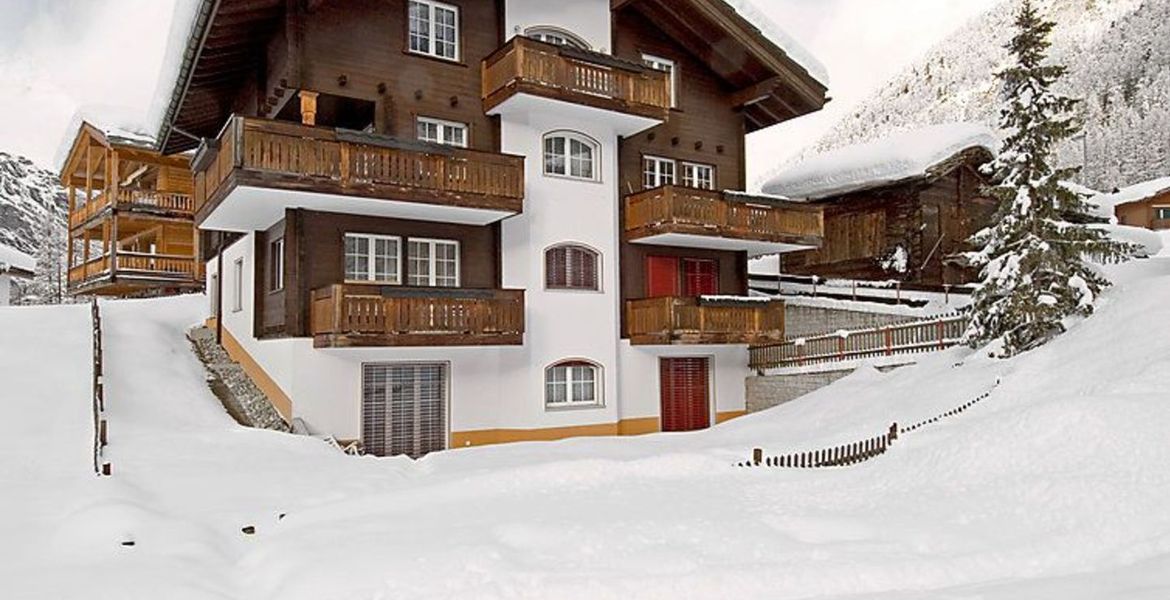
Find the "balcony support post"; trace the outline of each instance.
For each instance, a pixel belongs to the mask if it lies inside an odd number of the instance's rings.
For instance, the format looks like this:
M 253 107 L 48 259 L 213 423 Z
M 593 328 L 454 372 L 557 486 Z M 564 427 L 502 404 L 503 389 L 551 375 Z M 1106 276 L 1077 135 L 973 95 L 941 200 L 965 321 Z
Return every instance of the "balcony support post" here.
M 319 93 L 307 90 L 301 90 L 299 93 L 302 124 L 308 126 L 316 126 L 317 104 Z

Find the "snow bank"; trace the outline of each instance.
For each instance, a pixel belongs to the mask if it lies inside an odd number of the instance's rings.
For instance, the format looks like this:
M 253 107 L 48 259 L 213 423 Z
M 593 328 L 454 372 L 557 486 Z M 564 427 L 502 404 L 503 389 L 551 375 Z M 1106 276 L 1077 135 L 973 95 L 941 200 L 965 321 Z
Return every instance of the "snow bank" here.
M 763 192 L 792 198 L 814 200 L 889 184 L 908 179 L 925 176 L 932 168 L 966 150 L 974 148 L 983 148 L 993 153 L 997 152 L 999 143 L 994 133 L 983 125 L 963 123 L 950 123 L 904 132 L 872 142 L 840 148 L 808 159 L 773 176 L 763 186 Z
M 1115 217 L 1115 208 L 1120 205 L 1145 200 L 1166 192 L 1170 191 L 1170 177 L 1163 177 L 1136 184 L 1119 190 L 1115 192 L 1098 194 L 1089 199 L 1089 203 L 1097 207 L 1097 215 L 1110 218 Z
M 1147 256 L 1156 256 L 1164 250 L 1165 242 L 1164 237 L 1157 232 L 1145 228 L 1113 224 L 1096 224 L 1089 227 L 1106 230 L 1113 239 L 1136 245 L 1139 249 L 1140 254 Z
M 753 0 L 722 0 L 747 21 L 756 27 L 760 32 L 788 55 L 791 59 L 804 68 L 815 79 L 827 87 L 830 81 L 827 69 L 816 57 L 794 38 L 779 26 L 755 6 Z
M 0 273 L 5 272 L 9 267 L 35 273 L 36 267 L 36 262 L 34 258 L 14 248 L 0 244 Z

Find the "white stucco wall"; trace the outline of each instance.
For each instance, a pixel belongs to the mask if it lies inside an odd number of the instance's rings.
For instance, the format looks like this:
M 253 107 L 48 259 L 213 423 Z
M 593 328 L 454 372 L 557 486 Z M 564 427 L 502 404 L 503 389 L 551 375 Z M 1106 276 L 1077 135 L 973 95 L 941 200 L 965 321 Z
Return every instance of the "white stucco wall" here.
M 505 37 L 510 38 L 515 35 L 524 33 L 528 28 L 536 26 L 550 26 L 571 32 L 590 44 L 593 50 L 609 53 L 612 49 L 610 0 L 506 0 Z
M 659 359 L 666 357 L 704 357 L 709 359 L 712 371 L 711 388 L 711 423 L 715 424 L 715 414 L 745 410 L 745 379 L 752 374 L 747 367 L 748 356 L 746 346 L 738 345 L 631 346 L 627 339 L 621 343 L 620 359 L 623 375 L 620 385 L 622 404 L 620 418 L 624 420 L 659 416 L 661 411 L 659 365 Z

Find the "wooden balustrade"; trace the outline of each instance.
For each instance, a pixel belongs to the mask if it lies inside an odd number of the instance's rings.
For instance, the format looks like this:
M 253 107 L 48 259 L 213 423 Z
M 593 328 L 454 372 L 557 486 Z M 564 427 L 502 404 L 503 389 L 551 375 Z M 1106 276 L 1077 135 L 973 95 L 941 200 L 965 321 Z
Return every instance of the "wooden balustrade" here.
M 514 95 L 524 93 L 661 120 L 667 119 L 671 105 L 671 89 L 669 77 L 666 73 L 615 58 L 608 55 L 550 44 L 518 35 L 486 59 L 482 66 L 483 98 L 486 111 L 490 111 Z
M 777 300 L 757 301 L 753 299 L 711 299 L 699 297 L 662 297 L 627 301 L 626 329 L 632 344 L 643 345 L 686 343 L 698 344 L 709 343 L 757 343 L 762 341 L 783 339 L 785 314 L 783 301 Z
M 115 254 L 118 274 L 130 277 L 169 280 L 196 281 L 202 278 L 202 266 L 192 256 L 165 255 L 119 251 Z M 87 262 L 73 266 L 69 271 L 69 284 L 78 284 L 110 275 L 114 264 L 109 255 L 103 255 L 91 259 Z
M 826 363 L 941 350 L 961 344 L 970 318 L 965 315 L 952 315 L 946 317 L 887 326 L 839 332 L 790 340 L 780 343 L 766 344 L 750 348 L 750 368 L 758 370 L 773 368 L 794 367 Z
M 521 212 L 524 194 L 524 157 L 391 139 L 387 137 L 260 119 L 232 117 L 216 142 L 202 147 L 193 162 L 195 178 L 194 210 L 202 216 L 238 185 L 445 205 L 513 213 Z
M 698 189 L 672 185 L 652 189 L 627 196 L 625 200 L 624 227 L 630 240 L 666 234 L 687 234 L 767 242 L 819 246 L 823 238 L 824 228 L 823 213 L 820 209 L 796 204 L 782 205 L 767 202 L 753 203 L 750 196 L 718 191 Z
M 525 326 L 524 292 L 520 290 L 476 290 L 441 288 L 405 288 L 339 284 L 313 291 L 310 312 L 310 324 L 316 347 L 379 346 L 419 346 L 522 345 Z
M 69 222 L 70 228 L 76 228 L 92 218 L 110 206 L 110 200 L 111 196 L 102 191 L 84 203 L 76 206 L 69 216 Z
M 191 195 L 178 193 L 162 192 L 151 190 L 121 189 L 118 193 L 118 207 L 141 207 L 159 210 L 184 216 L 194 215 L 194 202 Z

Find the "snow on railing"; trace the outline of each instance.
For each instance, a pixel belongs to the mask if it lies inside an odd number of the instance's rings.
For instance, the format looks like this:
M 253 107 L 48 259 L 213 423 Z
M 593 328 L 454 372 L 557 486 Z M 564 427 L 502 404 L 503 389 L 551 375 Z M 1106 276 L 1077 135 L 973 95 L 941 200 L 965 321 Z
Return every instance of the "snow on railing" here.
M 893 325 L 853 330 L 843 330 L 831 333 L 754 346 L 750 350 L 749 367 L 757 371 L 773 368 L 794 367 L 879 357 L 939 351 L 962 343 L 970 318 L 965 314 L 954 313 L 942 316 Z
M 105 416 L 104 387 L 104 364 L 102 340 L 102 321 L 98 302 L 95 297 L 91 302 L 92 340 L 92 406 L 94 433 L 93 444 L 93 466 L 96 474 L 100 476 L 111 476 L 111 464 L 104 459 L 104 450 L 108 443 L 108 428 Z
M 895 441 L 908 434 L 952 416 L 957 416 L 990 397 L 992 393 L 1001 383 L 998 378 L 990 389 L 974 399 L 952 409 L 906 427 L 899 427 L 897 423 L 892 424 L 884 434 L 872 437 L 864 440 L 816 450 L 790 453 L 778 456 L 766 456 L 763 448 L 754 448 L 750 460 L 736 463 L 737 467 L 823 468 L 830 467 L 848 466 L 864 462 L 886 453 Z

